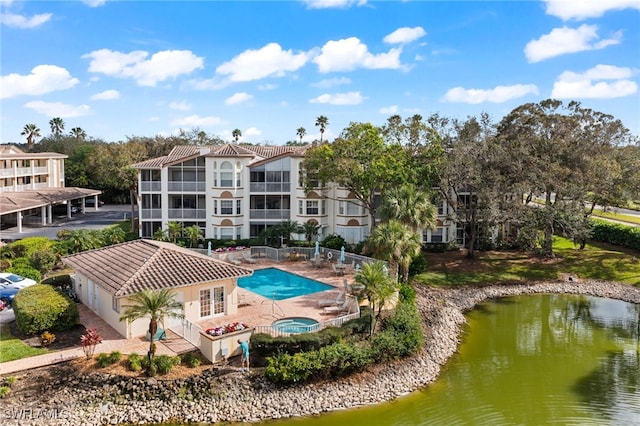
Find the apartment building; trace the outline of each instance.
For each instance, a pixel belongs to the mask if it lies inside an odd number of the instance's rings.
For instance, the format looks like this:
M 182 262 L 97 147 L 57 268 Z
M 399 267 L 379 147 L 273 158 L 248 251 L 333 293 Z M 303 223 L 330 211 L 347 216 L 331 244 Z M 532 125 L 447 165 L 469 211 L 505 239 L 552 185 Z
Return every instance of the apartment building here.
M 224 239 L 238 239 L 257 238 L 265 228 L 289 220 L 301 223 L 312 221 L 320 226 L 319 239 L 331 234 L 341 235 L 348 243 L 357 243 L 367 238 L 370 230 L 370 217 L 366 210 L 349 191 L 334 184 L 315 188 L 307 194 L 301 184 L 302 170 L 301 166 L 307 147 L 279 146 L 256 146 L 228 144 L 220 146 L 178 146 L 167 155 L 132 165 L 139 173 L 140 237 L 149 238 L 159 229 L 166 229 L 169 222 L 181 222 L 185 227 L 195 225 L 200 227 L 205 238 Z M 424 232 L 425 242 L 447 242 L 456 238 L 456 224 L 446 224 L 447 206 L 443 201 L 438 207 L 440 217 L 437 229 Z
M 21 233 L 23 224 L 40 225 L 52 224 L 54 206 L 67 205 L 67 217 L 71 218 L 71 200 L 81 200 L 83 206 L 85 197 L 95 196 L 97 205 L 97 197 L 102 191 L 72 187 L 65 187 L 64 178 L 64 160 L 68 156 L 61 154 L 49 152 L 31 153 L 25 152 L 12 145 L 0 145 L 0 215 L 2 227 L 16 226 Z

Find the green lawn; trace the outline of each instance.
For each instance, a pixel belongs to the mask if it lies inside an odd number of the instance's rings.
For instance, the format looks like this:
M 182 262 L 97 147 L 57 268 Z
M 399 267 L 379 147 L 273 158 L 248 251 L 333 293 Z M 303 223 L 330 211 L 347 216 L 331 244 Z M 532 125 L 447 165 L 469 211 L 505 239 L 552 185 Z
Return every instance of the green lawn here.
M 577 250 L 571 241 L 563 238 L 555 238 L 554 245 L 555 259 L 536 258 L 524 253 L 510 252 L 477 252 L 478 258 L 472 261 L 458 258 L 448 262 L 442 261 L 430 261 L 430 255 L 426 254 L 427 264 L 425 272 L 415 277 L 416 282 L 439 286 L 456 286 L 474 284 L 496 284 L 516 281 L 537 280 L 553 280 L 561 278 L 563 274 L 574 274 L 583 279 L 588 278 L 623 282 L 640 287 L 640 253 L 626 253 L 598 244 L 588 244 L 584 250 Z
M 30 347 L 12 335 L 8 327 L 5 326 L 0 329 L 0 362 L 10 361 L 36 355 L 39 355 L 47 352 L 46 349 Z
M 640 216 L 636 216 L 625 214 L 615 213 L 611 212 L 595 211 L 592 214 L 593 217 L 598 217 L 608 219 L 618 220 L 621 221 L 640 225 Z

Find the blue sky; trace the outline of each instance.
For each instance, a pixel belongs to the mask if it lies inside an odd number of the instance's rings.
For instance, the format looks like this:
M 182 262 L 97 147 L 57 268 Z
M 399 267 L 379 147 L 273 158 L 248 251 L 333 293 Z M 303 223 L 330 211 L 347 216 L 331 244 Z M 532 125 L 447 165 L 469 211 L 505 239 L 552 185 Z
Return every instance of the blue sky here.
M 43 137 L 50 134 L 49 119 L 63 117 L 66 131 L 80 126 L 89 136 L 111 142 L 124 141 L 129 136 L 169 135 L 196 128 L 230 141 L 232 129 L 240 129 L 246 142 L 278 144 L 297 139 L 296 129 L 306 128 L 306 142 L 320 137 L 315 119 L 322 114 L 330 120 L 324 138 L 333 140 L 351 121 L 383 125 L 389 116 L 439 115 L 460 118 L 487 112 L 497 121 L 518 105 L 550 98 L 581 101 L 582 105 L 618 117 L 636 135 L 640 134 L 640 2 L 633 0 L 458 1 L 379 1 L 355 0 L 281 1 L 34 1 L 0 0 L 1 14 L 0 122 L 2 143 L 25 142 L 21 132 L 27 122 L 37 124 Z

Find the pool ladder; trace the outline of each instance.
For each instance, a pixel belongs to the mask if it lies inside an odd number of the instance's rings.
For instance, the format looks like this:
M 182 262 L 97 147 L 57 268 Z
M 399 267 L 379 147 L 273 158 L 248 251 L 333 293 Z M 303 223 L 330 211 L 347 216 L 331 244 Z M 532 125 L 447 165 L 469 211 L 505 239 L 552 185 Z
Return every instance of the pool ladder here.
M 274 290 L 273 295 L 271 300 L 272 306 L 271 313 L 271 317 L 275 318 L 276 319 L 282 318 L 286 316 L 283 309 L 281 307 L 277 302 L 276 297 L 276 293 Z M 270 300 L 265 300 L 261 303 L 263 304 L 269 301 Z

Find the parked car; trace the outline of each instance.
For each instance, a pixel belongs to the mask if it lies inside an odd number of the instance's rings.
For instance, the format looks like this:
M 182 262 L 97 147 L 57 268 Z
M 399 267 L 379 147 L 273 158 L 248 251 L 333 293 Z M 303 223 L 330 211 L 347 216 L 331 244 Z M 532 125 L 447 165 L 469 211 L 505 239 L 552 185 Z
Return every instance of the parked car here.
M 23 277 L 19 275 L 11 273 L 0 273 L 0 284 L 4 287 L 21 289 L 38 283 L 35 280 L 28 278 Z
M 20 291 L 20 289 L 9 287 L 0 286 L 0 302 L 4 303 L 7 307 L 11 306 L 14 298 L 16 294 Z

